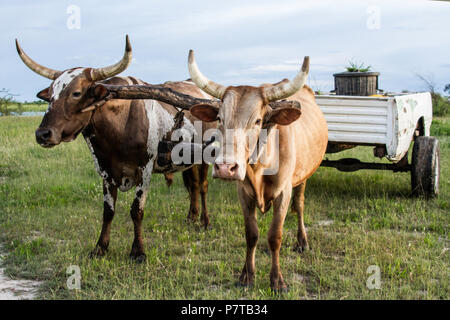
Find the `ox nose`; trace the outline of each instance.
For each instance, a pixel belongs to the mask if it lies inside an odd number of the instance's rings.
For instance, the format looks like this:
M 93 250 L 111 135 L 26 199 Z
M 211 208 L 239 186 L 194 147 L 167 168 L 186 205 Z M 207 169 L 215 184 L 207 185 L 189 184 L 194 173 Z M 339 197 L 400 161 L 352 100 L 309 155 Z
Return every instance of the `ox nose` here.
M 44 128 L 40 128 L 36 130 L 35 134 L 37 143 L 41 145 L 44 144 L 44 145 L 48 143 L 48 141 L 52 138 L 53 134 L 52 130 Z
M 215 177 L 226 179 L 234 179 L 237 174 L 239 166 L 238 163 L 229 163 L 219 164 L 215 163 L 214 165 Z

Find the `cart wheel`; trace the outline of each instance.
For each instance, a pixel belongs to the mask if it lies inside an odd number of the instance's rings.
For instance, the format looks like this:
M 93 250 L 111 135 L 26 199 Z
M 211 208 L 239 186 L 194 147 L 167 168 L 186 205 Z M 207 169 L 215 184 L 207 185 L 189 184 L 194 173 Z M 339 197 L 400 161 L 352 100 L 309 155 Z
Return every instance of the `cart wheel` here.
M 415 139 L 412 156 L 411 183 L 413 195 L 416 196 L 435 197 L 439 192 L 440 161 L 440 152 L 439 143 L 437 139 L 433 137 L 420 136 Z

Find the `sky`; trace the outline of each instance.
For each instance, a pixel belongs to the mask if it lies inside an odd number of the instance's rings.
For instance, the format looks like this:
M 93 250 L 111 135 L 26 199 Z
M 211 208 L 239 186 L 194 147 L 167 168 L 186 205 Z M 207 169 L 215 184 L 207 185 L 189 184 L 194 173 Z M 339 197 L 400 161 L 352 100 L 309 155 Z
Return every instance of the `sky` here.
M 124 1 L 32 0 L 12 1 L 0 0 L 0 88 L 7 88 L 20 101 L 34 101 L 39 91 L 49 86 L 50 81 L 34 73 L 23 64 L 16 53 L 14 39 L 18 38 L 24 51 L 37 62 L 51 68 L 61 70 L 76 67 L 100 67 L 115 63 L 122 57 L 125 43 L 125 34 L 129 35 L 133 51 L 133 61 L 123 75 L 131 75 L 153 84 L 188 79 L 187 57 L 189 49 L 193 49 L 200 68 L 208 78 L 225 85 L 258 85 L 294 77 L 300 68 L 304 56 L 309 55 L 311 59 L 309 84 L 314 90 L 327 91 L 334 89 L 333 73 L 343 72 L 350 61 L 371 65 L 373 71 L 380 72 L 379 87 L 389 92 L 412 91 L 427 91 L 427 86 L 416 76 L 419 74 L 432 81 L 439 92 L 450 82 L 450 2 L 419 0 L 398 1 L 332 0 L 271 0 L 244 1 L 240 0 L 218 1 L 180 0 Z

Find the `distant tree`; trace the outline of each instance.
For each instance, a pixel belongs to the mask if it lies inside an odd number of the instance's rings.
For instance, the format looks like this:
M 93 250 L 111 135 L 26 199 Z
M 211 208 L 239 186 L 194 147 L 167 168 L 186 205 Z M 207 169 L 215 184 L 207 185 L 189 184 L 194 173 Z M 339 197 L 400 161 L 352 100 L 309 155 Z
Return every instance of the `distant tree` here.
M 450 94 L 450 83 L 446 85 L 444 89 L 444 92 L 446 92 Z
M 436 91 L 436 85 L 434 81 L 419 74 L 415 75 L 426 84 L 428 90 L 431 93 L 433 110 L 433 115 L 438 116 L 447 116 L 450 112 L 450 101 L 437 92 Z M 444 89 L 445 92 L 450 91 L 450 84 L 447 84 Z
M 8 106 L 11 102 L 13 98 L 13 96 L 9 91 L 9 90 L 5 88 L 1 88 L 3 89 L 0 89 L 0 113 L 1 113 L 5 114 Z
M 3 88 L 1 89 L 0 90 L 0 113 L 4 115 L 9 115 L 11 112 L 11 110 L 7 108 L 11 105 L 15 103 L 18 104 L 19 109 L 21 108 L 21 104 L 14 101 L 14 97 L 18 95 L 10 93 L 9 89 Z
M 430 91 L 432 93 L 436 92 L 435 91 L 436 86 L 435 82 L 431 79 L 424 76 L 420 74 L 416 73 L 416 75 L 419 79 L 423 81 L 427 87 L 428 91 Z

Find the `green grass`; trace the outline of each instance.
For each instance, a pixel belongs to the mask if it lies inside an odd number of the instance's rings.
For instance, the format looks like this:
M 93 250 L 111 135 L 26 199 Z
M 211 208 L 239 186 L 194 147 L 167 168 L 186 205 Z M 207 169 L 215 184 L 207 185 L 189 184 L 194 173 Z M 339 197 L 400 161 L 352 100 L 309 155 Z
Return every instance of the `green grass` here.
M 234 184 L 210 179 L 209 206 L 213 230 L 205 231 L 198 226 L 185 224 L 189 202 L 180 174 L 176 175 L 174 185 L 168 190 L 162 175 L 154 175 L 149 192 L 143 225 L 147 259 L 142 265 L 128 260 L 133 236 L 132 224 L 129 213 L 133 192 L 120 193 L 112 228 L 110 249 L 105 258 L 89 259 L 88 254 L 94 247 L 100 231 L 102 215 L 102 187 L 87 147 L 82 139 L 48 150 L 40 147 L 34 142 L 34 132 L 41 118 L 0 117 L 0 238 L 9 252 L 4 264 L 8 275 L 44 281 L 39 298 L 55 299 L 273 299 L 449 299 L 449 191 L 450 157 L 449 118 L 436 119 L 432 131 L 438 133 L 441 146 L 441 195 L 436 199 L 427 201 L 410 197 L 410 174 L 375 171 L 343 173 L 331 168 L 320 168 L 307 184 L 305 210 L 306 225 L 312 249 L 300 255 L 292 251 L 298 222 L 291 212 L 286 219 L 280 260 L 284 277 L 291 290 L 280 297 L 273 296 L 269 289 L 270 258 L 265 252 L 267 248 L 267 233 L 272 214 L 259 215 L 260 239 L 256 256 L 257 271 L 255 287 L 245 290 L 234 286 L 243 265 L 245 252 L 244 224 Z M 381 290 L 370 290 L 366 287 L 367 269 L 371 264 L 381 267 Z M 68 290 L 66 270 L 72 264 L 81 268 L 81 290 Z M 359 147 L 328 158 L 356 157 L 364 161 L 374 161 L 371 148 Z

